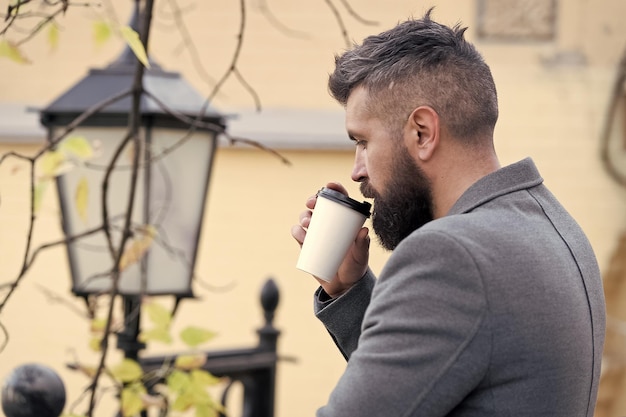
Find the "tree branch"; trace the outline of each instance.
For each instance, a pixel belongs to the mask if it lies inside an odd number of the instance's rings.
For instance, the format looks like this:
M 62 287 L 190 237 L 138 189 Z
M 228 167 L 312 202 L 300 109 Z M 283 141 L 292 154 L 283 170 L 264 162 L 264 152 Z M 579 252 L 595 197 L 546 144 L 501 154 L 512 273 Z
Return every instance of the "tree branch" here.
M 615 117 L 619 103 L 623 96 L 623 89 L 626 78 L 626 47 L 623 51 L 617 70 L 617 75 L 612 90 L 608 108 L 606 112 L 606 117 L 600 139 L 600 157 L 603 165 L 609 176 L 621 186 L 626 187 L 626 175 L 618 170 L 612 162 L 609 147 L 612 129 L 615 122 Z

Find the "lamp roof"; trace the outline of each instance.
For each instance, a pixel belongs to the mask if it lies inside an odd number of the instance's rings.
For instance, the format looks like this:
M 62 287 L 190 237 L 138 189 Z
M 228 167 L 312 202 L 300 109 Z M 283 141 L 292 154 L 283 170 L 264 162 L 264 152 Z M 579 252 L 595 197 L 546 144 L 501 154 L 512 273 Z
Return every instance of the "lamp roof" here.
M 86 77 L 82 79 L 41 111 L 43 125 L 48 125 L 51 116 L 59 115 L 80 114 L 97 104 L 116 94 L 123 92 L 132 86 L 136 62 L 131 50 L 127 47 L 119 58 L 103 69 L 91 69 Z M 157 64 L 151 61 L 151 68 L 145 70 L 143 82 L 145 90 L 149 92 L 173 111 L 194 118 L 203 112 L 202 120 L 210 120 L 223 125 L 223 117 L 217 110 L 210 106 L 203 111 L 206 99 L 201 95 L 178 73 L 165 71 Z M 133 103 L 130 95 L 102 109 L 99 113 L 112 114 L 128 114 Z M 142 93 L 140 109 L 143 115 L 170 115 L 148 96 Z

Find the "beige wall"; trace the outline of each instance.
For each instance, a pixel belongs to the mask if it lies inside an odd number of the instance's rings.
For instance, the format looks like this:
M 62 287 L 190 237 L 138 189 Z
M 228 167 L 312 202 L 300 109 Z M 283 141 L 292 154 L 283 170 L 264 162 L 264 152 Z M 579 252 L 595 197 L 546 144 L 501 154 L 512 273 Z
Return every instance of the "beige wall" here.
M 312 279 L 294 268 L 298 250 L 288 232 L 303 207 L 303 200 L 328 180 L 338 180 L 356 190 L 349 177 L 352 159 L 350 151 L 283 151 L 293 164 L 286 167 L 273 157 L 256 150 L 222 147 L 218 153 L 208 203 L 197 268 L 198 277 L 214 286 L 236 284 L 227 291 L 211 291 L 197 285 L 198 301 L 185 301 L 176 318 L 176 327 L 195 322 L 218 331 L 213 348 L 234 347 L 256 343 L 254 330 L 262 323 L 257 293 L 267 276 L 274 276 L 282 292 L 276 324 L 282 331 L 279 348 L 282 355 L 297 357 L 297 363 L 280 363 L 277 417 L 310 416 L 323 403 L 346 365 L 319 323 L 311 315 L 311 296 L 316 286 Z M 501 115 L 496 137 L 497 149 L 504 165 L 530 155 L 535 159 L 548 185 L 581 224 L 589 236 L 604 272 L 626 221 L 626 195 L 604 174 L 598 155 L 599 138 L 619 56 L 626 40 L 626 29 L 619 20 L 626 14 L 626 3 L 620 0 L 586 1 L 559 1 L 558 38 L 552 42 L 516 43 L 476 42 L 494 73 L 499 92 Z M 325 2 L 295 2 L 291 0 L 269 1 L 275 13 L 286 25 L 310 34 L 311 40 L 286 37 L 264 20 L 254 3 L 249 5 L 247 35 L 240 68 L 268 108 L 338 109 L 326 93 L 325 80 L 332 67 L 332 55 L 345 47 Z M 69 280 L 64 252 L 59 248 L 43 253 L 0 318 L 10 334 L 10 342 L 0 357 L 0 377 L 22 362 L 40 361 L 58 370 L 68 385 L 70 402 L 77 398 L 86 380 L 64 369 L 62 364 L 73 360 L 74 351 L 82 361 L 95 362 L 96 356 L 87 350 L 86 323 L 65 305 L 51 302 L 39 288 L 45 287 L 82 309 L 82 305 L 69 296 Z M 120 44 L 113 42 L 97 50 L 87 41 L 92 11 L 78 9 L 69 11 L 58 50 L 51 55 L 43 41 L 34 40 L 24 50 L 36 63 L 25 67 L 0 60 L 0 101 L 43 106 L 84 75 L 89 67 L 103 66 L 119 53 Z M 0 269 L 3 282 L 12 279 L 19 270 L 27 221 L 26 169 L 13 160 L 0 167 Z M 196 1 L 188 22 L 202 60 L 216 79 L 227 66 L 236 36 L 237 1 Z M 412 14 L 419 16 L 430 5 L 425 2 L 360 0 L 351 3 L 364 17 L 381 21 L 379 27 L 367 27 L 346 16 L 348 29 L 355 40 L 388 27 Z M 166 69 L 180 71 L 201 91 L 210 92 L 187 56 L 174 54 L 180 38 L 157 21 L 151 44 L 153 55 Z M 470 26 L 469 37 L 475 39 L 476 1 L 436 1 L 435 17 L 445 23 L 462 22 Z M 36 243 L 59 238 L 56 198 L 51 192 L 46 198 L 38 224 Z M 251 99 L 235 80 L 230 80 L 216 102 L 217 107 L 228 111 L 252 107 Z M 386 254 L 375 247 L 371 265 L 376 272 L 383 266 Z M 131 1 L 113 1 L 122 22 L 126 19 Z M 576 65 L 567 60 L 579 52 L 587 58 L 587 65 Z M 33 148 L 0 143 L 0 153 L 10 149 L 25 151 Z M 110 415 L 111 405 L 103 407 L 101 416 Z M 626 415 L 624 407 L 609 415 Z

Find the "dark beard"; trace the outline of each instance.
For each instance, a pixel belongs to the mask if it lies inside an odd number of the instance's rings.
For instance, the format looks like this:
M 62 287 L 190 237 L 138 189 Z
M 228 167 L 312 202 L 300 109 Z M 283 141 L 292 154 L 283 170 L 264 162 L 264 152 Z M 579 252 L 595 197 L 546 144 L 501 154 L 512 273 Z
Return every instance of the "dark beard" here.
M 367 182 L 361 183 L 360 190 L 364 197 L 374 199 L 374 206 L 372 216 L 372 226 L 382 247 L 388 250 L 394 250 L 400 242 L 410 234 L 433 219 L 432 208 L 432 200 L 429 182 L 421 170 L 402 148 L 398 148 L 394 162 L 394 174 L 387 185 L 385 193 L 379 193 Z

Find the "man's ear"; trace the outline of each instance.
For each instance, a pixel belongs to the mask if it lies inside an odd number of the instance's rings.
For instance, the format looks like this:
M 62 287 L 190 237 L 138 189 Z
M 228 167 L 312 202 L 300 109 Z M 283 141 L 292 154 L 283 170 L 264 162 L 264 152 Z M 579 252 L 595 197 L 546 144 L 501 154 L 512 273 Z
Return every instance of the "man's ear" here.
M 432 107 L 426 106 L 421 106 L 414 109 L 407 121 L 405 132 L 405 142 L 411 154 L 423 161 L 429 160 L 439 145 L 440 137 L 440 127 L 438 114 Z

